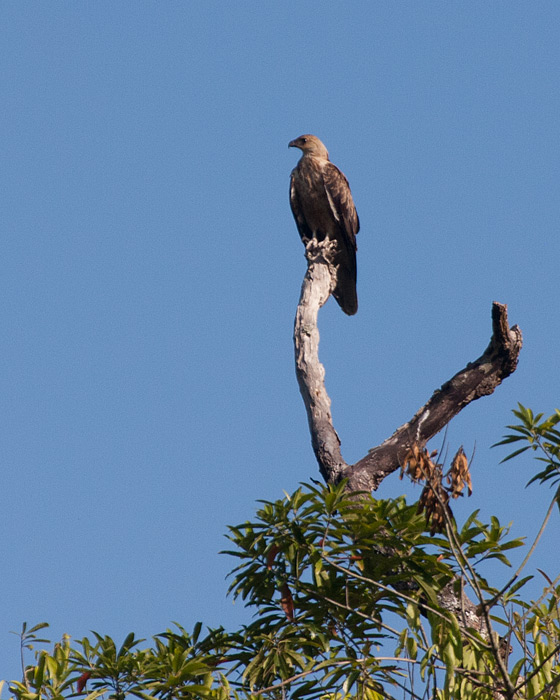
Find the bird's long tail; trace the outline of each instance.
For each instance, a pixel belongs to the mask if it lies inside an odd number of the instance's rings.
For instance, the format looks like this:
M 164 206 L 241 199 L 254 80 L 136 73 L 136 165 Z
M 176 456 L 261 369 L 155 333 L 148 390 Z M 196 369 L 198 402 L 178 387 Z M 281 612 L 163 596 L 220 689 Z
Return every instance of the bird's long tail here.
M 337 284 L 333 291 L 333 295 L 341 308 L 347 315 L 355 315 L 358 309 L 358 302 L 356 284 L 356 275 L 355 256 L 354 259 L 354 265 L 352 266 L 352 259 L 349 266 L 345 260 L 340 262 L 337 272 Z

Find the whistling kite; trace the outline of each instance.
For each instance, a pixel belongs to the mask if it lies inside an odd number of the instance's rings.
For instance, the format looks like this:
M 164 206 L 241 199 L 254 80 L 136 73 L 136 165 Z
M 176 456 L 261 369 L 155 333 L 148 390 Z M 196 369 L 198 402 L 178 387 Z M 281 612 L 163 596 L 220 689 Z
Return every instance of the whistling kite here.
M 290 142 L 288 146 L 301 149 L 303 155 L 291 174 L 290 195 L 290 204 L 302 241 L 306 246 L 312 240 L 322 241 L 326 239 L 335 243 L 331 262 L 336 270 L 336 285 L 332 293 L 345 314 L 352 315 L 357 312 L 358 304 L 356 288 L 356 235 L 359 230 L 359 220 L 346 176 L 329 160 L 328 150 L 315 135 L 305 134 Z

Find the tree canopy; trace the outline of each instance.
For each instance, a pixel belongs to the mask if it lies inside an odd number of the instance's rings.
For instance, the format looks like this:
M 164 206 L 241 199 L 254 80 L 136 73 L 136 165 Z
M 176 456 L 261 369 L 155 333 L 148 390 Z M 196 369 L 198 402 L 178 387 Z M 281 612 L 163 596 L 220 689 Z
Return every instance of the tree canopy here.
M 452 465 L 446 476 L 434 454 L 412 453 L 403 470 L 425 486 L 419 503 L 407 503 L 404 497 L 384 500 L 348 491 L 345 480 L 335 485 L 303 484 L 293 493 L 273 502 L 263 501 L 252 520 L 229 528 L 230 550 L 226 553 L 238 562 L 230 576 L 230 594 L 244 601 L 254 619 L 239 630 L 205 629 L 199 622 L 190 633 L 177 624 L 147 642 L 130 634 L 120 645 L 102 633 L 74 641 L 66 637 L 52 646 L 41 636 L 48 625 L 23 626 L 21 637 L 23 679 L 9 684 L 16 700 L 57 700 L 73 696 L 114 698 L 227 700 L 234 698 L 357 700 L 436 697 L 441 699 L 552 698 L 560 697 L 560 576 L 539 572 L 545 583 L 533 601 L 523 591 L 534 575 L 530 558 L 560 499 L 560 410 L 546 417 L 520 405 L 514 412 L 517 421 L 497 445 L 514 447 L 504 462 L 532 450 L 539 469 L 530 481 L 556 488 L 534 543 L 510 537 L 509 528 L 493 517 L 485 523 L 476 509 L 462 524 L 456 522 L 449 504 L 460 491 Z M 499 562 L 503 573 L 491 582 L 480 571 L 487 560 Z M 508 556 L 511 549 L 527 547 L 526 557 L 513 572 Z M 461 457 L 462 486 L 468 486 L 468 469 Z

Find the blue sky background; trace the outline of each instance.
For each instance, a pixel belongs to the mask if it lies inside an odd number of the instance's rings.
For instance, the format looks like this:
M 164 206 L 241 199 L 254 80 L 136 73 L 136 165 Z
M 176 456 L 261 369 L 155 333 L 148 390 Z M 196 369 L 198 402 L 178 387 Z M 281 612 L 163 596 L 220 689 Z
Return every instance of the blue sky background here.
M 0 292 L 1 513 L 0 678 L 18 678 L 18 639 L 9 633 L 27 622 L 50 621 L 53 639 L 66 632 L 79 639 L 93 629 L 121 640 L 129 631 L 150 637 L 177 620 L 189 629 L 196 620 L 232 628 L 249 617 L 226 597 L 225 575 L 235 563 L 223 555 L 225 527 L 253 517 L 257 498 L 274 499 L 318 474 L 293 369 L 291 328 L 306 263 L 288 203 L 288 177 L 299 156 L 286 143 L 303 132 L 317 133 L 350 181 L 361 220 L 358 259 L 360 312 L 346 318 L 332 299 L 320 313 L 321 357 L 345 460 L 353 463 L 411 417 L 439 385 L 482 353 L 491 335 L 491 301 L 508 303 L 511 322 L 522 326 L 525 342 L 518 370 L 496 393 L 469 406 L 448 428 L 449 449 L 477 450 L 473 466 L 474 496 L 455 508 L 459 519 L 476 508 L 514 523 L 514 535 L 535 534 L 551 494 L 539 487 L 523 488 L 536 468 L 529 458 L 499 466 L 505 451 L 489 449 L 503 434 L 517 401 L 548 413 L 559 405 L 559 224 L 560 4 L 554 1 L 423 1 L 283 2 L 4 0 L 0 5 L 0 73 L 2 82 Z M 558 516 L 534 561 L 552 576 L 558 573 Z M 393 475 L 380 487 L 380 496 L 419 492 Z

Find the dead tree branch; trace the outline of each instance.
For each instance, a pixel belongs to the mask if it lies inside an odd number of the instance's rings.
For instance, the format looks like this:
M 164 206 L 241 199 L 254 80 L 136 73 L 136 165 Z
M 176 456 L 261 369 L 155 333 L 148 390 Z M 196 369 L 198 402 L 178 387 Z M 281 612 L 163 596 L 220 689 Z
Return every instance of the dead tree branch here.
M 303 282 L 294 325 L 294 340 L 296 373 L 301 393 L 306 407 L 313 448 L 323 478 L 328 482 L 335 482 L 348 466 L 343 460 L 340 449 L 340 440 L 333 425 L 330 409 L 331 402 L 326 390 L 324 381 L 325 371 L 318 358 L 319 333 L 317 321 L 319 309 L 327 302 L 333 288 L 332 281 L 336 277 L 331 274 L 328 251 L 328 242 L 318 243 L 314 239 L 306 246 L 306 255 L 308 262 L 308 268 Z
M 295 320 L 294 339 L 297 378 L 307 412 L 313 447 L 323 478 L 331 484 L 347 477 L 352 491 L 369 491 L 377 489 L 382 480 L 400 467 L 404 456 L 414 443 L 422 447 L 439 432 L 467 405 L 478 398 L 492 394 L 502 381 L 515 371 L 522 344 L 521 330 L 516 325 L 509 329 L 506 305 L 494 302 L 492 306 L 492 335 L 489 345 L 481 356 L 447 381 L 409 421 L 396 430 L 394 434 L 353 465 L 347 465 L 341 456 L 340 441 L 332 423 L 330 400 L 325 388 L 324 379 L 325 371 L 318 358 L 319 333 L 317 323 L 318 311 L 328 298 L 335 278 L 330 269 L 324 243 L 314 242 L 307 247 L 308 269 L 303 283 Z
M 411 420 L 402 426 L 389 438 L 380 445 L 370 450 L 368 454 L 347 470 L 344 475 L 349 478 L 349 485 L 352 490 L 375 490 L 386 476 L 399 468 L 401 459 L 409 448 L 415 443 L 422 447 L 448 424 L 463 408 L 476 399 L 492 394 L 502 381 L 515 371 L 522 344 L 521 330 L 516 326 L 508 328 L 507 305 L 494 302 L 492 306 L 492 326 L 493 332 L 489 345 L 481 356 L 455 375 L 433 394 L 429 401 L 419 410 Z

